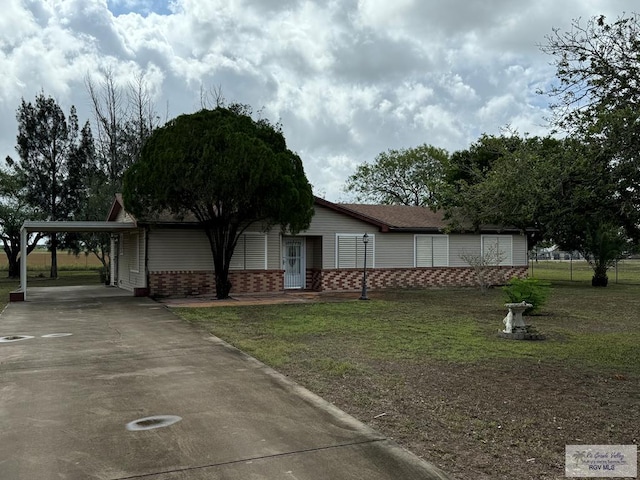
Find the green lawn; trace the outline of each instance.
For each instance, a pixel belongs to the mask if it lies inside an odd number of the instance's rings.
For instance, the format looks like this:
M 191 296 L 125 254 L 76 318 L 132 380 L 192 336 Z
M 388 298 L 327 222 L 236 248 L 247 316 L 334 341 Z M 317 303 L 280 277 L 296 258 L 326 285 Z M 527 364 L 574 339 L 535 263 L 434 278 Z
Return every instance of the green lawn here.
M 640 300 L 638 287 L 626 285 L 612 285 L 604 289 L 595 289 L 584 283 L 559 282 L 554 285 L 548 305 L 528 320 L 549 337 L 543 342 L 508 342 L 496 336 L 505 313 L 504 300 L 500 289 L 494 289 L 483 295 L 473 289 L 456 289 L 375 293 L 370 302 L 320 303 L 297 305 L 249 306 L 230 308 L 211 308 L 179 309 L 178 313 L 188 321 L 198 324 L 276 368 L 294 361 L 299 355 L 316 356 L 323 362 L 322 351 L 334 351 L 336 343 L 369 359 L 431 359 L 441 361 L 469 363 L 493 359 L 527 359 L 538 362 L 566 362 L 580 366 L 614 369 L 640 374 Z
M 640 285 L 612 284 L 605 288 L 592 288 L 587 278 L 582 281 L 554 281 L 547 307 L 526 320 L 547 336 L 547 340 L 535 342 L 505 340 L 496 335 L 506 312 L 501 290 L 492 288 L 484 295 L 473 289 L 434 289 L 419 291 L 370 292 L 371 301 L 352 300 L 340 303 L 324 303 L 176 309 L 177 313 L 189 322 L 220 337 L 285 374 L 451 474 L 453 478 L 548 480 L 564 477 L 564 447 L 569 444 L 631 444 L 637 441 L 637 428 L 640 417 Z

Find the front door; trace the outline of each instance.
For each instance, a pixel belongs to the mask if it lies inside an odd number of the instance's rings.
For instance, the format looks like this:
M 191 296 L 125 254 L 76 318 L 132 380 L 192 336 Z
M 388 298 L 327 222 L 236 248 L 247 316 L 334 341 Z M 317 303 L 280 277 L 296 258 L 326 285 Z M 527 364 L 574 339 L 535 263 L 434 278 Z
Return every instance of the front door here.
M 304 288 L 305 267 L 304 262 L 304 257 L 303 238 L 283 238 L 283 258 L 284 280 L 284 289 L 300 289 Z

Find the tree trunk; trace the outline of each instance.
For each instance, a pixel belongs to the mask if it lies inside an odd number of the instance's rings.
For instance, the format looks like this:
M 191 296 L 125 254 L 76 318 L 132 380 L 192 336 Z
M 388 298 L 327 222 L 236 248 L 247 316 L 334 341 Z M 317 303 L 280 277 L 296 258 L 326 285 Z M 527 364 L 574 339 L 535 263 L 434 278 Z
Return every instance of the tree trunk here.
M 14 256 L 13 252 L 11 255 L 7 254 L 8 264 L 8 278 L 15 279 L 20 277 L 20 260 L 17 256 L 17 252 Z
M 594 269 L 594 274 L 592 278 L 592 286 L 597 287 L 606 287 L 608 284 L 607 267 L 604 265 L 597 265 Z
M 215 275 L 216 287 L 216 298 L 220 300 L 229 298 L 230 291 L 232 286 L 231 282 L 228 279 L 228 272 L 225 274 L 218 275 L 217 271 Z
M 58 278 L 57 257 L 57 250 L 58 242 L 56 233 L 51 233 L 51 261 L 50 278 Z
M 213 259 L 216 291 L 216 298 L 220 300 L 229 298 L 232 285 L 228 278 L 230 262 L 236 242 L 236 228 L 229 227 L 230 232 L 223 229 L 220 231 L 208 228 L 204 228 L 209 241 Z
M 18 278 L 20 274 L 20 264 L 18 258 L 19 250 L 15 250 L 12 246 L 10 242 L 3 238 L 2 240 L 4 244 L 3 249 L 5 253 L 7 258 L 8 268 L 8 278 Z

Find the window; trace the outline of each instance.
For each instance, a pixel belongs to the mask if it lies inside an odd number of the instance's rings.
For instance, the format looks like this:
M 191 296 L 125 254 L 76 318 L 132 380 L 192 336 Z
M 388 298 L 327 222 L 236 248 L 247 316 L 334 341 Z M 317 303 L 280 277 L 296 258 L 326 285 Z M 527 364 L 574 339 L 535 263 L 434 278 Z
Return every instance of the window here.
M 236 245 L 230 264 L 230 270 L 263 270 L 267 269 L 267 238 L 265 234 L 259 233 L 245 233 L 240 236 Z
M 336 268 L 363 268 L 364 264 L 365 245 L 363 241 L 363 234 L 336 234 Z M 367 251 L 367 267 L 373 268 L 375 264 L 375 235 L 369 234 L 368 244 L 366 245 Z
M 415 267 L 443 267 L 448 266 L 449 249 L 448 244 L 448 235 L 415 235 Z
M 482 254 L 488 265 L 492 265 L 509 266 L 513 264 L 513 257 L 512 236 L 508 235 L 482 235 Z

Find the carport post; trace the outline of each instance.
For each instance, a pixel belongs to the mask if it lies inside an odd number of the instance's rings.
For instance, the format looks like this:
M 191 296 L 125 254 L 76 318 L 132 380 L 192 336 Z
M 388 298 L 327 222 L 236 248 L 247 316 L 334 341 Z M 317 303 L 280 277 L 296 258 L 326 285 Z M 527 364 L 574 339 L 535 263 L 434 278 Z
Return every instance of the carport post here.
M 20 261 L 20 287 L 23 295 L 23 299 L 26 300 L 27 290 L 27 241 L 28 233 L 26 228 L 23 225 L 21 228 L 21 238 Z

